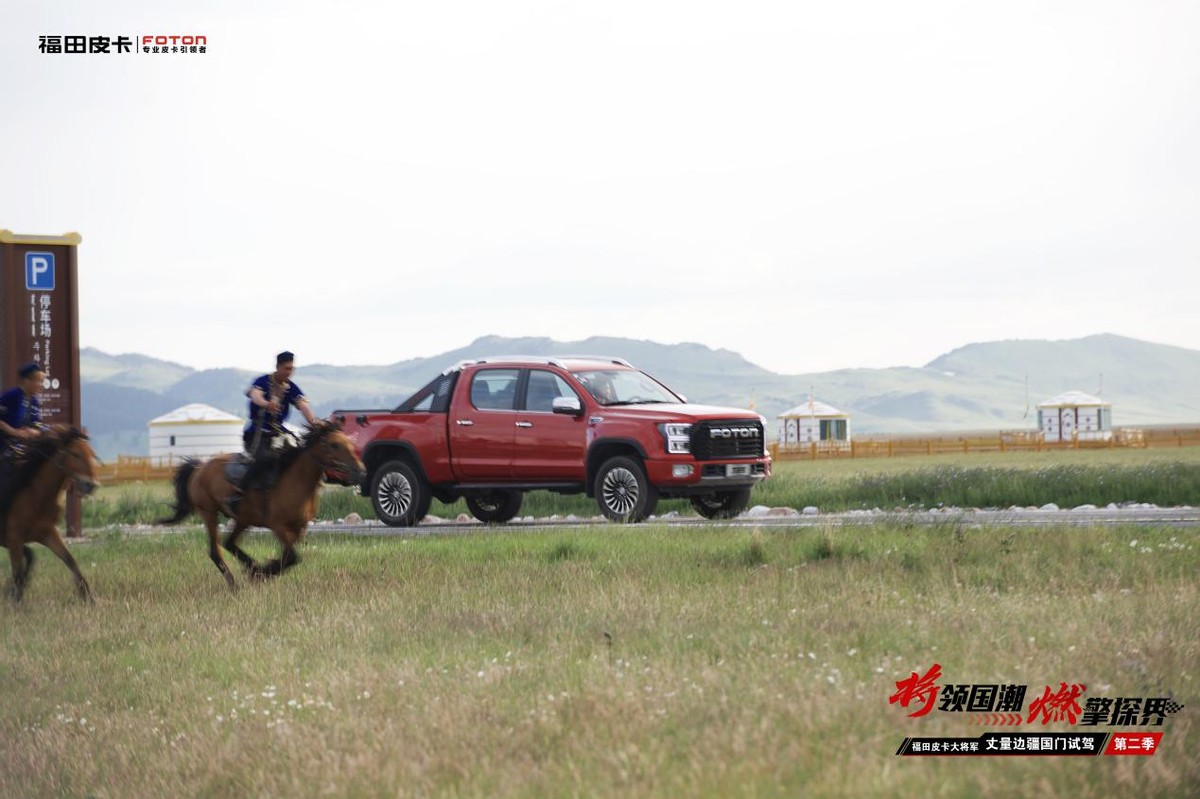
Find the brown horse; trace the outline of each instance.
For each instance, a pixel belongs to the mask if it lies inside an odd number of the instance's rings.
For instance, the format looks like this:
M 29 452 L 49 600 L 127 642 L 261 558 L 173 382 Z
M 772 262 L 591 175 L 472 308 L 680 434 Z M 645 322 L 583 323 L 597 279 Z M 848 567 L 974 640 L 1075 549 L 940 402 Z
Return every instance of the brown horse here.
M 315 512 L 319 486 L 326 471 L 344 473 L 350 481 L 361 482 L 366 469 L 355 453 L 353 444 L 334 424 L 321 422 L 310 427 L 298 447 L 285 451 L 279 462 L 277 483 L 269 489 L 248 491 L 233 510 L 225 503 L 235 490 L 226 476 L 226 467 L 234 455 L 221 455 L 202 463 L 192 458 L 184 462 L 174 476 L 176 502 L 173 516 L 160 520 L 157 524 L 175 524 L 195 511 L 200 515 L 208 532 L 210 557 L 232 590 L 237 585 L 222 555 L 218 535 L 219 514 L 230 517 L 235 523 L 222 545 L 248 569 L 252 579 L 279 575 L 299 561 L 295 548 Z M 281 544 L 281 556 L 261 566 L 238 546 L 238 538 L 250 525 L 270 528 Z
M 59 557 L 72 572 L 79 595 L 84 601 L 95 602 L 91 590 L 74 558 L 66 546 L 56 525 L 63 512 L 63 500 L 69 481 L 83 495 L 89 494 L 96 488 L 95 455 L 85 433 L 77 428 L 65 425 L 54 425 L 37 437 L 23 441 L 24 452 L 14 466 L 10 476 L 11 482 L 0 513 L 12 568 L 13 579 L 10 593 L 15 602 L 20 602 L 29 579 L 34 560 L 33 550 L 27 544 L 31 542 L 41 543 Z

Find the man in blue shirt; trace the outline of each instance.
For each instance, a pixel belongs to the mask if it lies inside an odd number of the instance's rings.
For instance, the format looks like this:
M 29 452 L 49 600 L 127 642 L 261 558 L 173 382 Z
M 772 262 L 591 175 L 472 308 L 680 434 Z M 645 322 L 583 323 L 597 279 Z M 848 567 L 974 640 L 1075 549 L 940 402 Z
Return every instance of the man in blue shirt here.
M 40 402 L 38 396 L 43 387 L 45 373 L 39 364 L 30 362 L 22 366 L 19 371 L 19 384 L 0 395 L 0 436 L 3 440 L 5 454 L 9 453 L 22 439 L 34 437 L 40 432 L 41 414 Z
M 7 504 L 16 459 L 19 454 L 22 440 L 37 436 L 41 431 L 41 409 L 38 395 L 43 388 L 45 372 L 39 364 L 31 362 L 24 365 L 18 370 L 19 384 L 0 395 L 0 505 Z
M 290 380 L 294 370 L 294 354 L 286 351 L 278 354 L 275 372 L 263 375 L 254 380 L 246 393 L 249 398 L 249 421 L 243 433 L 243 440 L 247 451 L 253 458 L 271 448 L 276 437 L 285 432 L 283 425 L 289 414 L 291 407 L 296 407 L 310 425 L 315 424 L 317 420 L 299 386 Z
M 278 353 L 275 371 L 261 376 L 254 380 L 246 392 L 249 399 L 249 421 L 243 432 L 243 440 L 246 452 L 252 463 L 241 481 L 241 489 L 248 490 L 255 487 L 269 487 L 274 481 L 274 470 L 279 458 L 279 450 L 288 437 L 284 424 L 292 407 L 296 408 L 310 425 L 318 423 L 300 387 L 290 380 L 294 370 L 294 354 L 288 351 Z M 241 496 L 240 492 L 229 499 L 230 509 L 234 511 Z

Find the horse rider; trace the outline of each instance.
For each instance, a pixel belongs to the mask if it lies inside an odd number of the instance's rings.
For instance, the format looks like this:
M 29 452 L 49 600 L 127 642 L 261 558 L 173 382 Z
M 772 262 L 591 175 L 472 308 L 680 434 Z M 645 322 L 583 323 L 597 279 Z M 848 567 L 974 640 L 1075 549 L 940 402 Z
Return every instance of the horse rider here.
M 229 499 L 232 510 L 245 491 L 255 487 L 257 483 L 265 482 L 267 488 L 273 481 L 273 471 L 279 460 L 280 449 L 292 438 L 283 425 L 292 407 L 296 408 L 311 426 L 318 421 L 301 389 L 291 378 L 294 371 L 294 354 L 288 350 L 277 354 L 275 371 L 261 376 L 254 380 L 246 392 L 249 399 L 249 421 L 242 435 L 247 457 L 251 463 L 236 494 Z
M 6 504 L 16 461 L 20 454 L 23 440 L 35 437 L 42 431 L 40 396 L 46 374 L 38 362 L 29 362 L 18 369 L 19 384 L 0 395 L 0 503 Z

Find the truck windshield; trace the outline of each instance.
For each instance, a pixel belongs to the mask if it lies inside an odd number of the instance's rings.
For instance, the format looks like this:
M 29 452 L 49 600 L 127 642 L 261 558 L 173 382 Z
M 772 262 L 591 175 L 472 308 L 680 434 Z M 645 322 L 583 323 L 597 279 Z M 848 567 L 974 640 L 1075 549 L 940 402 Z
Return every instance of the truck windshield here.
M 619 370 L 592 370 L 573 372 L 573 376 L 600 404 L 605 406 L 662 403 L 678 404 L 684 401 L 648 375 L 638 370 L 621 369 Z

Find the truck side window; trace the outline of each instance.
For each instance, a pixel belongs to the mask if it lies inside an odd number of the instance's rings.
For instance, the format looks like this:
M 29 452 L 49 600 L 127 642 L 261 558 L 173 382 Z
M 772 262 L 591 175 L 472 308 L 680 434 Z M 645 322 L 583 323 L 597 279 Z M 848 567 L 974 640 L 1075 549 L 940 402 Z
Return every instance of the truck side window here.
M 552 403 L 555 398 L 577 396 L 564 380 L 554 373 L 545 370 L 535 369 L 530 371 L 526 393 L 525 410 L 539 412 L 552 412 L 553 408 Z
M 471 403 L 475 408 L 483 410 L 512 410 L 514 406 L 515 392 L 519 370 L 515 369 L 489 369 L 476 372 L 472 378 L 470 390 Z

